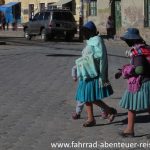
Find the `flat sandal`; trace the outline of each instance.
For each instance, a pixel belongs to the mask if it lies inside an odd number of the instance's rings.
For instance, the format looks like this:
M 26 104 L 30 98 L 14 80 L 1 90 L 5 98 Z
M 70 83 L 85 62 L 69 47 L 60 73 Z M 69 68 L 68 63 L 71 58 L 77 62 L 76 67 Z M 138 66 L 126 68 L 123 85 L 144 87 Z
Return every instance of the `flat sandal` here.
M 91 127 L 96 125 L 96 123 L 95 119 L 92 121 L 86 121 L 83 125 L 83 127 Z
M 110 124 L 112 122 L 117 114 L 117 110 L 113 108 L 109 108 L 111 109 L 111 114 L 107 116 L 109 117 L 107 118 Z

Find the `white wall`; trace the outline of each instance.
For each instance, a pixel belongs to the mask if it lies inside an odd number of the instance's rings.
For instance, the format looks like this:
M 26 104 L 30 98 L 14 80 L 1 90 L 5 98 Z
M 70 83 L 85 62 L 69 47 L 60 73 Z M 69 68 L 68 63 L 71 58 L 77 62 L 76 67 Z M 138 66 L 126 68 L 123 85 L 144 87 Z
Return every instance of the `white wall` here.
M 121 1 L 121 5 L 122 21 L 122 26 L 123 28 L 134 27 L 142 28 L 144 25 L 144 0 L 123 0 Z

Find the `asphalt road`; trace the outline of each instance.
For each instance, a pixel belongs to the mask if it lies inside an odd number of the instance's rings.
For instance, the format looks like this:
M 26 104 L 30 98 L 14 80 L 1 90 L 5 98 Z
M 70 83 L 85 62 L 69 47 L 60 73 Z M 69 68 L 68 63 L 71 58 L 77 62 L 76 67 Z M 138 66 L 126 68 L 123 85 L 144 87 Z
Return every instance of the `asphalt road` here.
M 136 137 L 132 139 L 132 138 L 123 139 L 117 134 L 127 125 L 127 111 L 122 109 L 117 105 L 126 87 L 126 83 L 123 79 L 115 80 L 114 75 L 119 67 L 129 60 L 124 56 L 124 52 L 127 48 L 125 44 L 119 41 L 105 40 L 108 49 L 109 63 L 109 77 L 115 92 L 111 97 L 105 99 L 106 103 L 117 108 L 118 114 L 113 123 L 109 124 L 107 120 L 103 120 L 99 115 L 100 111 L 97 107 L 94 107 L 94 112 L 96 116 L 97 124 L 95 127 L 89 128 L 83 128 L 82 125 L 86 119 L 86 114 L 84 109 L 81 120 L 73 121 L 70 114 L 75 110 L 75 102 L 74 98 L 76 87 L 76 83 L 73 82 L 71 76 L 71 69 L 74 64 L 75 59 L 81 55 L 81 51 L 84 44 L 77 42 L 68 43 L 61 41 L 50 41 L 45 43 L 38 39 L 34 39 L 31 41 L 27 41 L 21 36 L 0 37 L 8 44 L 0 46 L 0 123 L 0 150 L 50 150 L 54 149 L 58 150 L 58 147 L 53 149 L 51 143 L 70 143 L 75 142 L 90 143 L 94 142 L 102 143 L 106 142 L 111 143 L 117 142 L 132 143 L 144 143 L 149 142 L 146 135 L 149 135 L 150 117 L 145 113 L 137 114 L 135 130 L 136 128 Z M 75 147 L 73 148 L 64 148 L 63 146 L 62 150 L 83 149 L 83 150 L 88 148 Z M 136 149 L 142 149 L 137 146 Z M 122 148 L 114 148 L 118 150 Z M 98 147 L 94 149 L 101 149 Z

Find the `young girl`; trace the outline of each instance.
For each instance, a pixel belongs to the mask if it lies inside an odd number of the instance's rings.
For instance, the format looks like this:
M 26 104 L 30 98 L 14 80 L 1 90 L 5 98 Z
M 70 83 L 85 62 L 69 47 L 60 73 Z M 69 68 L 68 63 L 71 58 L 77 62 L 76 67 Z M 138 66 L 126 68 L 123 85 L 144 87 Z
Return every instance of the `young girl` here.
M 80 119 L 81 115 L 82 112 L 85 104 L 85 102 L 83 102 L 77 101 L 76 107 L 76 111 L 72 114 L 72 118 L 75 120 Z M 101 107 L 100 109 L 100 115 L 103 119 L 107 119 L 108 115 L 107 112 L 105 112 Z
M 76 61 L 78 80 L 79 78 L 78 83 L 76 95 L 76 100 L 80 102 L 86 102 L 87 120 L 83 125 L 85 127 L 90 127 L 95 125 L 96 123 L 93 113 L 93 104 L 95 104 L 104 109 L 105 112 L 107 112 L 110 122 L 113 121 L 116 111 L 115 109 L 111 108 L 102 101 L 103 97 L 104 98 L 109 96 L 114 93 L 108 79 L 108 64 L 106 48 L 103 41 L 101 37 L 97 35 L 97 30 L 95 25 L 92 21 L 88 21 L 83 27 L 82 32 L 84 37 L 87 41 L 86 40 L 86 45 L 82 52 L 82 57 L 78 58 Z
M 72 119 L 76 120 L 79 119 L 80 119 L 81 115 L 82 112 L 85 104 L 85 102 L 83 102 L 77 101 L 76 107 L 76 111 L 72 113 Z M 73 66 L 72 71 L 72 77 L 75 82 L 77 81 L 77 67 L 75 66 Z M 100 115 L 103 119 L 107 119 L 107 115 L 108 116 L 107 112 L 105 112 L 101 107 L 100 109 L 100 113 L 101 111 Z
M 145 42 L 142 38 L 139 33 L 139 30 L 135 28 L 128 28 L 127 30 L 121 38 L 123 40 L 127 43 L 129 47 L 132 47 L 129 52 L 130 57 L 131 59 L 130 64 L 123 66 L 121 73 L 123 77 L 127 79 L 128 83 L 128 88 L 125 92 L 120 102 L 120 106 L 123 108 L 128 109 L 128 124 L 126 128 L 121 134 L 121 136 L 126 137 L 133 137 L 134 135 L 134 124 L 136 115 L 136 111 L 145 110 L 149 110 L 150 108 L 150 60 L 149 62 L 150 54 L 150 48 Z M 119 77 L 117 73 L 116 78 L 117 76 Z

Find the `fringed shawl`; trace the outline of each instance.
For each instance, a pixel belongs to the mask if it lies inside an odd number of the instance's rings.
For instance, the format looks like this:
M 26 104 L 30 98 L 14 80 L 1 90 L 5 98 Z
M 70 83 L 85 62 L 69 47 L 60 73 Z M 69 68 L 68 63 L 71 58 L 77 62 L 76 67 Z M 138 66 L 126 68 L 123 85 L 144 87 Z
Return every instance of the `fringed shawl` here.
M 82 53 L 82 57 L 85 57 L 89 55 L 93 54 L 93 59 L 98 59 L 99 63 L 99 66 L 97 66 L 99 71 L 99 75 L 98 73 L 99 78 L 100 86 L 107 86 L 109 84 L 108 81 L 108 63 L 107 54 L 106 47 L 103 40 L 100 36 L 95 36 L 86 41 L 87 45 L 86 46 L 83 50 Z M 77 66 L 78 68 L 78 63 Z

